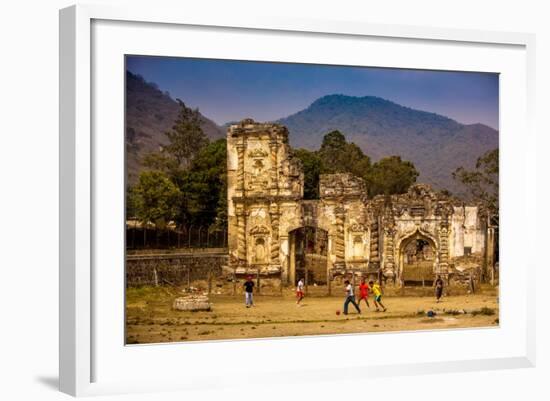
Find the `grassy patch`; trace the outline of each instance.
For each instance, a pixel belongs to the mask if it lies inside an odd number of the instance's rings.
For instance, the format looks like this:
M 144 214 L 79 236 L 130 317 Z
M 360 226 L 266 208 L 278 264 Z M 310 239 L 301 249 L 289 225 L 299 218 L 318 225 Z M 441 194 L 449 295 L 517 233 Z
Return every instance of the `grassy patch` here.
M 472 315 L 475 316 L 479 315 L 490 316 L 494 315 L 496 313 L 494 309 L 486 307 L 482 307 L 481 309 L 472 311 Z

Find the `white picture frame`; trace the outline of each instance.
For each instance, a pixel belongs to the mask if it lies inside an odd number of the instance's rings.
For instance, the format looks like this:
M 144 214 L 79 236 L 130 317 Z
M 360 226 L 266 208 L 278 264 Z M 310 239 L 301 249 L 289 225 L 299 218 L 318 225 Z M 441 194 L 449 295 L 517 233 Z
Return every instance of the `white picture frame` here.
M 76 396 L 100 394 L 227 387 L 235 385 L 234 371 L 243 368 L 236 359 L 243 351 L 270 359 L 271 368 L 259 362 L 248 376 L 267 385 L 294 380 L 309 381 L 335 379 L 351 376 L 366 377 L 535 366 L 535 309 L 526 307 L 534 302 L 534 267 L 533 252 L 517 252 L 505 246 L 513 240 L 513 227 L 523 225 L 533 233 L 536 211 L 529 198 L 535 191 L 535 135 L 532 127 L 534 104 L 534 36 L 529 34 L 402 26 L 376 25 L 358 21 L 322 21 L 247 15 L 230 19 L 219 15 L 192 15 L 180 10 L 79 5 L 60 10 L 60 390 Z M 357 346 L 367 335 L 305 337 L 300 339 L 256 340 L 144 346 L 127 348 L 118 334 L 124 322 L 114 323 L 123 314 L 120 289 L 124 281 L 124 264 L 119 265 L 120 271 L 98 274 L 96 266 L 108 256 L 118 264 L 122 250 L 116 251 L 122 232 L 114 238 L 112 252 L 100 245 L 107 214 L 117 219 L 122 206 L 120 194 L 113 194 L 112 202 L 101 202 L 106 190 L 120 184 L 123 131 L 114 130 L 114 139 L 94 137 L 94 128 L 102 127 L 104 109 L 108 107 L 115 112 L 122 110 L 120 54 L 141 51 L 145 54 L 177 55 L 178 41 L 160 41 L 166 34 L 191 29 L 204 44 L 222 46 L 225 57 L 262 59 L 267 53 L 252 55 L 255 34 L 274 49 L 285 43 L 286 56 L 277 55 L 273 58 L 292 62 L 298 53 L 308 53 L 299 44 L 286 46 L 285 40 L 302 41 L 340 41 L 344 60 L 347 41 L 364 42 L 373 41 L 373 52 L 383 40 L 385 48 L 406 43 L 402 54 L 387 54 L 382 66 L 401 65 L 409 47 L 435 46 L 442 54 L 473 51 L 479 58 L 472 57 L 456 68 L 497 72 L 506 76 L 501 93 L 501 200 L 502 251 L 501 256 L 501 326 L 497 329 L 461 330 L 438 332 L 370 334 L 367 340 L 383 344 L 387 340 L 402 344 L 403 349 L 388 350 L 368 363 L 341 364 L 335 357 L 342 345 Z M 327 353 L 322 360 L 314 357 L 301 367 L 286 368 L 284 361 L 297 351 L 297 344 L 305 354 L 321 347 Z M 456 350 L 445 350 L 436 358 L 424 359 L 409 346 L 455 342 Z M 222 356 L 215 373 L 203 373 L 200 356 L 213 352 Z M 413 68 L 445 69 L 450 61 L 417 57 Z M 113 61 L 113 87 L 102 85 L 111 79 L 104 74 L 105 60 Z M 125 41 L 123 32 L 131 30 L 133 36 L 144 35 L 139 46 Z M 182 369 L 174 374 L 162 369 L 146 370 L 162 359 L 169 369 Z M 240 48 L 235 35 L 250 43 L 250 49 Z M 232 38 L 235 48 L 219 40 L 219 34 Z M 146 369 L 143 378 L 134 368 L 141 360 Z M 472 342 L 487 342 L 469 352 L 460 343 L 475 348 Z M 112 302 L 113 315 L 105 316 L 106 302 Z M 109 101 L 105 96 L 107 87 L 118 94 Z M 115 171 L 113 182 L 104 179 L 107 170 Z M 525 190 L 511 194 L 510 187 L 519 185 Z M 507 266 L 521 266 L 512 276 Z M 512 135 L 512 129 L 525 133 L 520 137 Z M 311 53 L 311 60 L 328 61 Z M 121 114 L 111 127 L 120 127 Z M 102 301 L 94 297 L 100 286 Z M 482 54 L 495 48 L 491 57 Z M 362 60 L 348 60 L 361 66 Z M 509 99 L 512 89 L 517 99 Z M 403 356 L 403 350 L 410 350 L 410 355 Z M 506 167 L 515 162 L 515 169 Z

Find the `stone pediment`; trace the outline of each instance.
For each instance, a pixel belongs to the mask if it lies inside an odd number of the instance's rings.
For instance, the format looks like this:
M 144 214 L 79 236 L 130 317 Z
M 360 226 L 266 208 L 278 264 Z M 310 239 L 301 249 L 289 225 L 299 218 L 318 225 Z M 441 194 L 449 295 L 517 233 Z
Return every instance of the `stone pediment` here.
M 423 199 L 427 197 L 431 199 L 436 199 L 437 197 L 435 192 L 430 185 L 426 184 L 415 184 L 411 185 L 407 193 L 410 199 Z
M 264 158 L 268 156 L 268 154 L 265 150 L 258 148 L 249 152 L 248 155 L 249 158 Z
M 265 226 L 261 225 L 257 225 L 250 230 L 250 234 L 255 235 L 267 235 L 270 233 L 269 229 Z
M 349 228 L 349 231 L 352 232 L 365 232 L 366 229 L 364 225 L 360 223 L 354 223 L 356 224 L 352 224 Z
M 364 180 L 349 173 L 339 173 L 335 174 L 321 174 L 320 179 L 320 198 L 339 196 L 360 196 L 366 194 L 366 188 Z

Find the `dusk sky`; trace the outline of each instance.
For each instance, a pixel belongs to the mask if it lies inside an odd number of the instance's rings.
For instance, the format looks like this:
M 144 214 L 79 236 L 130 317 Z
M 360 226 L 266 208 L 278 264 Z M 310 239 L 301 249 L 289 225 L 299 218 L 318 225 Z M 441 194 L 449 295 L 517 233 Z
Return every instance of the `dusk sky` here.
M 259 121 L 272 121 L 300 111 L 322 96 L 332 94 L 341 94 L 353 96 L 378 96 L 407 107 L 441 114 L 465 124 L 482 123 L 498 130 L 498 74 L 486 73 L 471 73 L 337 66 L 218 60 L 138 56 L 127 56 L 127 69 L 142 76 L 147 81 L 156 83 L 161 90 L 168 91 L 173 98 L 179 98 L 193 108 L 198 107 L 202 114 L 220 124 L 249 117 Z

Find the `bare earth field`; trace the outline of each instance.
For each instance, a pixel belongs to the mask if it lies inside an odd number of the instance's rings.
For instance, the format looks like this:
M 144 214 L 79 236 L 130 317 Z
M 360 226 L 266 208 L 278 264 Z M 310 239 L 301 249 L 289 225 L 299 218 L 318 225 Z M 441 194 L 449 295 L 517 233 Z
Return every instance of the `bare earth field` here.
M 441 303 L 436 303 L 432 296 L 387 296 L 382 299 L 388 312 L 376 312 L 371 300 L 370 310 L 361 302 L 362 314 L 358 315 L 351 304 L 348 316 L 335 314 L 337 310 L 343 311 L 344 297 L 307 297 L 302 302 L 304 306 L 296 307 L 293 291 L 285 290 L 282 296 L 255 295 L 255 308 L 245 308 L 243 296 L 211 295 L 212 308 L 211 312 L 189 312 L 172 310 L 172 301 L 183 294 L 181 289 L 169 287 L 128 288 L 127 298 L 126 340 L 128 344 L 215 340 L 329 334 L 424 330 L 498 326 L 499 313 L 496 289 L 489 288 L 473 295 L 460 295 L 444 297 Z M 432 318 L 425 316 L 429 309 L 437 314 Z

